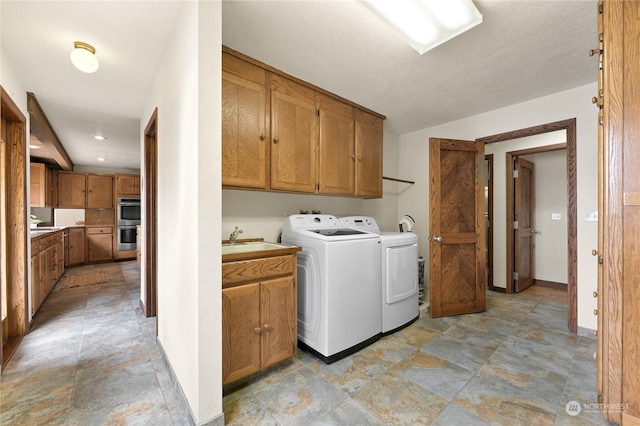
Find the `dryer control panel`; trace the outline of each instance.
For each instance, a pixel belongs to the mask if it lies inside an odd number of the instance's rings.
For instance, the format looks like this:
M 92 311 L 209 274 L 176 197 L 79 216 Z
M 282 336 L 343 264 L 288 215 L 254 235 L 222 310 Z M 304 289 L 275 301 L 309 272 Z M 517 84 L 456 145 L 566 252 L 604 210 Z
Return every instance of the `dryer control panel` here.
M 359 216 L 351 216 L 347 217 L 340 218 L 344 225 L 352 228 L 359 229 L 371 232 L 378 233 L 380 232 L 379 226 L 373 217 Z

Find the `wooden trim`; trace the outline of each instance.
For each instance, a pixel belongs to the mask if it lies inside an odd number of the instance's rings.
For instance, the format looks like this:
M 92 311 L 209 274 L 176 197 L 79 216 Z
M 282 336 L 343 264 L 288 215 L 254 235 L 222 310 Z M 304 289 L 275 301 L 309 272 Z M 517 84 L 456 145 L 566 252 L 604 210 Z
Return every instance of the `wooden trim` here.
M 385 121 L 386 116 L 371 110 L 339 96 L 305 81 L 290 75 L 280 70 L 255 59 L 233 49 L 223 45 L 222 48 L 222 52 L 229 54 L 252 64 L 272 73 L 293 81 L 309 88 L 315 91 L 323 94 L 371 114 Z
M 487 244 L 487 259 L 486 259 L 488 267 L 487 284 L 488 288 L 493 291 L 499 291 L 504 290 L 506 293 L 506 289 L 494 286 L 493 279 L 494 275 L 493 271 L 494 267 L 493 262 L 494 235 L 493 231 L 494 227 L 493 214 L 493 204 L 494 196 L 493 192 L 494 180 L 494 154 L 485 154 L 485 160 L 488 161 L 488 171 L 489 175 L 488 182 L 488 198 L 487 196 L 488 207 L 487 211 L 488 215 L 487 219 L 489 224 L 486 236 Z
M 576 118 L 554 122 L 476 139 L 486 144 L 495 143 L 562 130 L 566 131 L 566 144 L 560 144 L 550 145 L 547 150 L 552 151 L 562 149 L 562 145 L 566 145 L 567 155 L 567 219 L 568 245 L 568 290 L 567 294 L 568 316 L 568 330 L 573 333 L 577 333 L 577 234 L 577 155 Z M 545 152 L 545 147 L 538 147 L 512 152 L 508 152 L 506 156 L 507 167 L 506 171 L 507 179 L 507 235 L 511 235 L 514 215 L 512 202 L 509 202 L 509 197 L 513 197 L 513 177 L 514 157 L 518 155 Z M 512 238 L 507 238 L 507 278 L 508 282 L 506 293 L 513 293 L 513 283 L 510 279 L 513 272 L 513 243 Z
M 46 149 L 53 157 L 59 166 L 64 170 L 73 170 L 74 165 L 47 117 L 33 92 L 27 92 L 27 108 L 30 114 L 30 132 L 35 135 Z
M 568 287 L 566 283 L 562 283 L 547 281 L 542 280 L 534 279 L 534 285 L 538 285 L 538 286 L 551 288 L 562 289 L 566 290 Z
M 6 260 L 7 299 L 8 339 L 19 338 L 28 332 L 29 310 L 29 294 L 27 246 L 28 237 L 27 214 L 27 198 L 26 177 L 28 160 L 26 156 L 26 118 L 4 89 L 0 85 L 0 114 L 6 127 L 1 133 L 5 138 L 5 164 L 3 165 L 5 173 L 5 204 L 1 207 L 5 210 L 4 224 L 6 244 L 2 253 Z M 6 358 L 0 349 L 0 360 Z
M 157 316 L 157 136 L 158 109 L 155 108 L 144 131 L 144 167 L 145 171 L 143 184 L 144 188 L 145 212 L 145 220 L 144 224 L 145 234 L 144 249 L 145 287 L 145 300 L 140 302 L 147 309 L 143 309 L 146 317 Z

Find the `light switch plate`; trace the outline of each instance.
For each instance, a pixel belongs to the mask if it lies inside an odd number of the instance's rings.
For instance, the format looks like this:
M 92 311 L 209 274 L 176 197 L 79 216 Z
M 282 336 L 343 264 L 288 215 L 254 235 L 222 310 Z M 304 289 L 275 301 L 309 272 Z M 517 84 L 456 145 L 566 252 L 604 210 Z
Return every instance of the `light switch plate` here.
M 596 210 L 583 210 L 583 221 L 588 222 L 597 222 L 598 220 L 598 211 Z
M 562 216 L 561 213 L 552 213 L 552 220 L 558 221 L 561 220 Z

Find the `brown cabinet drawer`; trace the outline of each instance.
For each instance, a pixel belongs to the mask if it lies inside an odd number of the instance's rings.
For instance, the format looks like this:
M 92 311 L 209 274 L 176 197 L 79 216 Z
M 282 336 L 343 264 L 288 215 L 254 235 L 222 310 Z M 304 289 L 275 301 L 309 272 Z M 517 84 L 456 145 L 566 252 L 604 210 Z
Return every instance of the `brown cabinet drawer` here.
M 296 266 L 295 256 L 288 255 L 286 256 L 279 256 L 241 261 L 230 262 L 222 264 L 222 277 L 223 287 L 244 282 L 255 281 L 271 277 L 293 274 Z
M 113 232 L 113 228 L 111 227 L 87 227 L 86 229 L 86 233 L 89 234 L 112 234 Z

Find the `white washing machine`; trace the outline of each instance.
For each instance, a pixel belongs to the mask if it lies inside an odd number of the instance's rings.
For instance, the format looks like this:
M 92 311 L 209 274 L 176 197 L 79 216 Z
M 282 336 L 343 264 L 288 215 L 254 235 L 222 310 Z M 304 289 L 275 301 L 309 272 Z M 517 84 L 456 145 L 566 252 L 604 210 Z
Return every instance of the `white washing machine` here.
M 352 216 L 340 219 L 347 227 L 376 233 L 380 235 L 381 245 L 378 255 L 378 262 L 381 266 L 382 284 L 381 288 L 382 310 L 382 334 L 390 334 L 410 324 L 419 318 L 418 250 L 418 236 L 411 232 L 381 232 L 374 218 L 363 216 Z
M 379 295 L 382 288 L 378 262 L 380 242 L 379 235 L 367 231 L 347 228 L 333 215 L 294 215 L 287 218 L 283 226 L 281 239 L 283 243 L 299 246 L 297 274 L 298 290 L 298 339 L 302 348 L 310 351 L 327 363 L 331 363 L 357 351 L 381 337 L 381 312 L 379 308 Z

